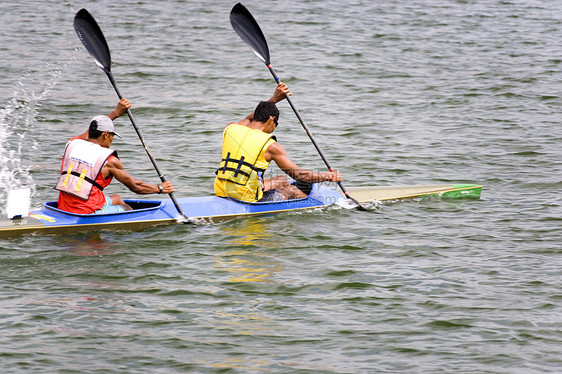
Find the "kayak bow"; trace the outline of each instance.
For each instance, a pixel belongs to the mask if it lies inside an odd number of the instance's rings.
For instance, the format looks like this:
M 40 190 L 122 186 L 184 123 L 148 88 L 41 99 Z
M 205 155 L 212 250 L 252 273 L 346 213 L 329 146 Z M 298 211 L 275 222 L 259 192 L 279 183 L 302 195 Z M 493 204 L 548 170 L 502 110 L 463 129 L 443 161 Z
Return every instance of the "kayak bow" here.
M 124 200 L 134 209 L 126 212 L 103 214 L 79 214 L 69 213 L 56 208 L 56 202 L 46 202 L 40 209 L 30 211 L 27 218 L 0 221 L 0 238 L 29 234 L 70 234 L 89 231 L 114 230 L 139 230 L 158 225 L 177 223 L 177 211 L 171 200 Z M 307 198 L 278 202 L 246 203 L 235 200 L 213 196 L 180 198 L 176 201 L 184 211 L 190 212 L 190 220 L 194 222 L 201 220 L 212 222 L 218 222 L 236 217 L 258 215 L 325 207 L 336 204 L 346 204 L 347 198 L 340 192 L 324 185 L 314 184 Z M 361 187 L 349 188 L 357 200 L 363 203 L 425 197 L 426 196 L 440 196 L 450 198 L 479 198 L 483 186 L 474 184 L 454 185 L 443 185 L 376 187 Z

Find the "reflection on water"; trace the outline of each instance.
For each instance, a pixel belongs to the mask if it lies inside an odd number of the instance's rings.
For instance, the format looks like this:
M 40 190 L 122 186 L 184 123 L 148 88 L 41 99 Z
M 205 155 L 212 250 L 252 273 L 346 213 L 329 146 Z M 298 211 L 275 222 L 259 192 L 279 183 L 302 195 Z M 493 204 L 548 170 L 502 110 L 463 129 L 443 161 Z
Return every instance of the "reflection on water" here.
M 283 264 L 274 257 L 270 250 L 279 247 L 275 237 L 275 233 L 268 232 L 263 218 L 252 218 L 232 222 L 228 225 L 222 226 L 220 232 L 227 238 L 226 243 L 222 250 L 215 250 L 215 269 L 229 273 L 228 282 L 250 282 L 275 283 L 275 275 L 283 271 Z M 279 333 L 275 324 L 268 314 L 263 311 L 264 303 L 273 305 L 272 301 L 259 297 L 255 299 L 241 299 L 225 309 L 216 310 L 211 319 L 217 330 L 215 339 L 226 334 L 225 344 L 235 337 L 242 339 L 274 335 Z M 261 359 L 241 357 L 237 358 L 230 357 L 226 358 L 214 356 L 203 359 L 199 363 L 215 368 L 227 370 L 236 369 L 246 372 L 255 371 L 262 372 L 266 366 L 271 365 L 271 361 L 265 358 Z
M 199 363 L 211 366 L 211 367 L 216 368 L 228 370 L 229 369 L 241 369 L 245 372 L 254 372 L 252 371 L 261 372 L 265 370 L 261 368 L 271 364 L 269 360 L 261 359 L 249 360 L 244 358 L 240 358 L 228 357 L 224 362 L 216 363 L 204 361 L 199 361 Z
M 91 234 L 87 234 L 74 236 L 61 237 L 58 241 L 58 246 L 72 252 L 78 256 L 101 256 L 111 254 L 115 251 L 111 248 L 116 244 L 112 241 L 104 238 L 98 233 Z
M 275 273 L 283 270 L 283 265 L 265 251 L 262 250 L 278 247 L 273 233 L 267 232 L 262 219 L 255 219 L 239 221 L 240 226 L 228 226 L 222 227 L 222 233 L 231 238 L 227 242 L 232 245 L 227 248 L 226 252 L 216 252 L 216 268 L 220 270 L 226 271 L 232 274 L 229 280 L 233 282 L 271 282 Z

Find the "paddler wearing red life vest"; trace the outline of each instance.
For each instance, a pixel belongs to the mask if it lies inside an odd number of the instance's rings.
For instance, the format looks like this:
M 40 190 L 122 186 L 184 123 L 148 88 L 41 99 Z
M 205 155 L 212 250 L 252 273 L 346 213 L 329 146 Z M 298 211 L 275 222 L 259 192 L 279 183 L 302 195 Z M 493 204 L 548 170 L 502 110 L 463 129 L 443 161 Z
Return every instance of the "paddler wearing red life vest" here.
M 342 182 L 340 171 L 328 172 L 316 172 L 301 168 L 289 158 L 285 150 L 276 140 L 272 134 L 278 124 L 279 116 L 279 111 L 275 104 L 284 99 L 286 94 L 290 94 L 289 89 L 284 83 L 279 83 L 270 99 L 259 103 L 254 111 L 238 123 L 230 123 L 223 132 L 222 157 L 220 166 L 217 170 L 214 185 L 215 195 L 223 197 L 227 197 L 248 202 L 276 201 L 303 198 L 307 195 L 294 185 L 289 183 L 285 175 L 267 179 L 262 178 L 272 159 L 279 168 L 292 178 L 301 182 L 314 183 L 327 181 L 334 182 Z
M 111 183 L 114 177 L 132 191 L 138 194 L 167 193 L 173 193 L 174 189 L 171 183 L 167 181 L 160 184 L 150 184 L 134 178 L 125 170 L 115 151 L 109 148 L 115 136 L 122 137 L 115 132 L 113 120 L 123 115 L 131 106 L 129 101 L 123 97 L 113 111 L 106 116 L 96 116 L 90 122 L 88 130 L 81 135 L 71 138 L 66 145 L 61 167 L 61 174 L 55 188 L 59 191 L 58 208 L 72 213 L 87 214 L 113 213 L 132 209 L 123 200 L 119 194 L 108 196 L 102 191 Z

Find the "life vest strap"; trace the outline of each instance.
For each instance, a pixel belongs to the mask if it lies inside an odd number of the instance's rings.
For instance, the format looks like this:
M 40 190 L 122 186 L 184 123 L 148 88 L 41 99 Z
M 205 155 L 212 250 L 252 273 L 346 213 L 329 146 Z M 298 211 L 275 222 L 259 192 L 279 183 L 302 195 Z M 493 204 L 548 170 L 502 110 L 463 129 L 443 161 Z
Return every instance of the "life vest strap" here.
M 97 182 L 86 176 L 82 177 L 81 173 L 79 173 L 75 171 L 64 171 L 60 174 L 63 175 L 71 174 L 80 178 L 88 182 L 99 189 L 99 190 L 103 191 L 104 188 L 99 184 Z
M 240 160 L 232 158 L 230 158 L 230 151 L 227 155 L 227 157 L 221 160 L 224 164 L 223 166 L 216 170 L 215 174 L 218 174 L 221 170 L 223 174 L 227 171 L 234 171 L 234 177 L 237 177 L 239 173 L 245 176 L 249 178 L 250 174 L 249 174 L 241 170 L 241 167 L 244 166 L 248 167 L 258 173 L 265 173 L 266 169 L 259 168 L 254 165 L 244 161 L 244 156 L 242 156 Z M 236 168 L 228 167 L 229 162 L 237 164 Z

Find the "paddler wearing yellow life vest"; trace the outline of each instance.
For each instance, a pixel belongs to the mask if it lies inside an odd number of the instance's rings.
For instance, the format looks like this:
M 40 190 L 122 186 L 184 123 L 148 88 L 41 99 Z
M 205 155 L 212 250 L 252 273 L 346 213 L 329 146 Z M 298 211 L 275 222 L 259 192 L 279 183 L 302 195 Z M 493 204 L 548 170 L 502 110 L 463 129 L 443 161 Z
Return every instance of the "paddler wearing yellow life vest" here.
M 285 150 L 276 140 L 272 134 L 278 124 L 279 116 L 279 111 L 275 104 L 284 99 L 286 94 L 290 94 L 289 89 L 284 83 L 279 83 L 269 101 L 261 101 L 253 112 L 238 123 L 230 123 L 223 132 L 222 159 L 219 167 L 216 172 L 214 187 L 215 195 L 222 197 L 226 197 L 248 202 L 276 201 L 302 198 L 307 197 L 305 193 L 288 181 L 285 175 L 273 178 L 263 179 L 263 175 L 273 159 L 279 168 L 292 178 L 300 182 L 313 183 L 328 181 L 333 182 L 342 182 L 339 171 L 329 172 L 316 172 L 301 168 L 289 158 Z

